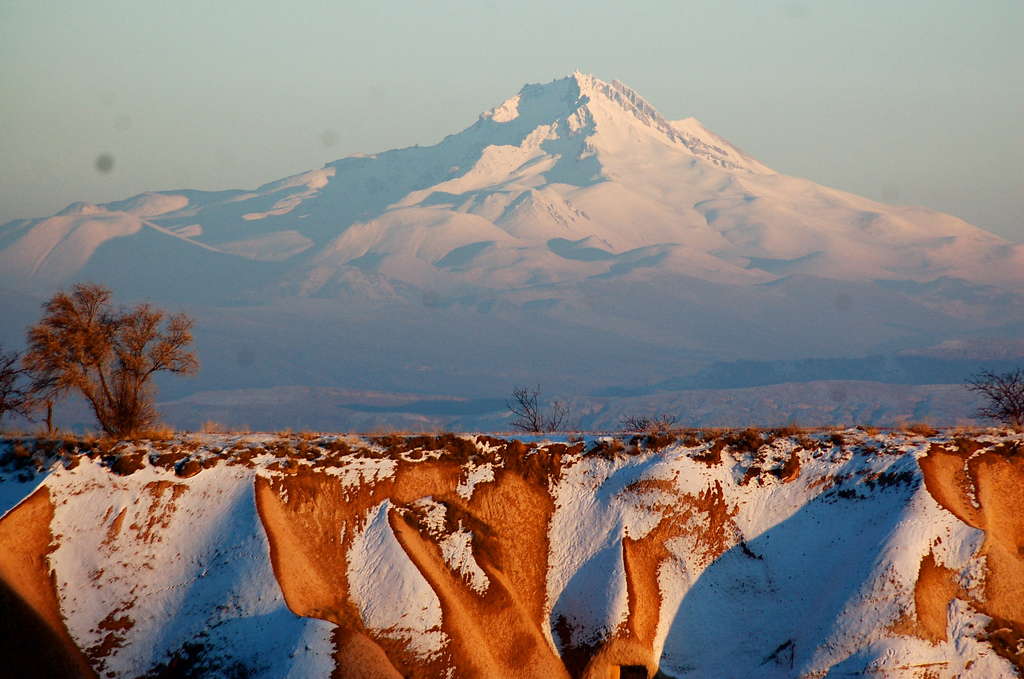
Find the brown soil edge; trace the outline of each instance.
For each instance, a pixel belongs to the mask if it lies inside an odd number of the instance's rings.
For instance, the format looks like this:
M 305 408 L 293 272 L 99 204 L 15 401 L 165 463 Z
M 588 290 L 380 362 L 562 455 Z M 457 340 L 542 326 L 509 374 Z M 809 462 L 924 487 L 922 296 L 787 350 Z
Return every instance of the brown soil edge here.
M 344 607 L 324 606 L 325 592 L 338 592 L 343 583 L 327 582 L 322 576 L 325 564 L 309 552 L 310 543 L 297 528 L 295 518 L 290 515 L 281 498 L 267 479 L 257 476 L 254 480 L 254 495 L 258 514 L 269 544 L 272 568 L 289 609 L 298 616 L 322 619 L 338 625 L 331 636 L 335 647 L 335 668 L 332 672 L 332 679 L 398 679 L 402 676 L 379 645 L 352 625 Z M 340 593 L 348 593 L 345 586 Z
M 945 641 L 948 635 L 947 626 L 949 603 L 955 598 L 966 599 L 968 595 L 958 583 L 955 572 L 936 563 L 933 552 L 929 552 L 920 563 L 918 579 L 915 585 L 914 595 L 918 626 L 917 635 L 936 644 Z
M 569 676 L 559 658 L 555 655 L 534 619 L 510 588 L 509 579 L 485 560 L 480 563 L 490 582 L 485 598 L 476 594 L 454 575 L 445 563 L 437 545 L 426 539 L 393 509 L 387 517 L 397 539 L 413 563 L 438 595 L 442 610 L 443 628 L 450 641 L 447 647 L 458 677 L 480 677 L 509 676 L 557 678 Z
M 689 536 L 697 553 L 709 563 L 737 545 L 741 534 L 733 521 L 738 509 L 727 504 L 721 483 L 717 481 L 696 495 L 679 493 L 672 482 L 662 479 L 641 479 L 626 487 L 625 492 L 641 496 L 647 493 L 665 494 L 672 498 L 668 503 L 659 501 L 652 504 L 663 515 L 658 524 L 641 538 L 622 537 L 621 550 L 627 594 L 627 618 L 610 636 L 592 644 L 576 642 L 572 639 L 572 628 L 561 615 L 552 630 L 561 640 L 563 659 L 573 679 L 604 679 L 617 673 L 624 667 L 645 668 L 647 676 L 663 677 L 654 648 L 663 604 L 659 573 L 662 564 L 675 557 L 665 545 L 674 538 Z M 693 528 L 693 518 L 701 516 L 700 528 Z
M 270 544 L 272 566 L 290 610 L 299 615 L 327 620 L 339 625 L 335 640 L 338 651 L 355 654 L 375 643 L 394 669 L 405 676 L 431 677 L 454 661 L 461 676 L 505 676 L 567 677 L 564 667 L 542 632 L 548 547 L 547 532 L 554 505 L 547 491 L 546 476 L 538 481 L 536 470 L 521 464 L 496 470 L 495 480 L 478 484 L 470 503 L 457 494 L 457 485 L 463 473 L 461 460 L 402 462 L 391 478 L 353 492 L 326 473 L 303 471 L 272 479 L 257 476 L 254 482 L 257 509 Z M 399 543 L 440 597 L 444 629 L 451 642 L 441 658 L 426 667 L 398 644 L 366 632 L 348 594 L 347 550 L 368 509 L 387 499 L 396 507 L 388 519 Z M 450 523 L 460 522 L 474 533 L 472 552 L 492 585 L 484 598 L 474 592 L 445 565 L 434 539 L 423 534 L 410 505 L 425 496 L 446 504 Z M 349 643 L 353 636 L 365 637 L 365 643 Z M 450 653 L 461 644 L 463 652 Z
M 62 617 L 54 579 L 49 567 L 48 555 L 54 549 L 51 528 L 54 512 L 48 490 L 42 486 L 6 515 L 0 523 L 0 654 L 3 677 L 96 678 L 96 674 L 81 651 L 72 640 Z
M 574 679 L 603 679 L 617 676 L 620 668 L 626 666 L 645 668 L 646 676 L 656 677 L 664 675 L 659 674 L 659 658 L 655 656 L 654 647 L 663 601 L 658 576 L 659 567 L 673 556 L 664 543 L 685 533 L 685 523 L 672 514 L 666 514 L 654 529 L 642 538 L 636 539 L 624 536 L 621 542 L 621 552 L 627 591 L 627 619 L 615 633 L 594 645 L 572 646 L 570 641 L 565 660 Z M 661 483 L 647 481 L 647 486 L 666 487 Z M 686 505 L 687 499 L 679 498 L 680 503 Z
M 985 537 L 978 554 L 985 559 L 986 568 L 983 600 L 970 602 L 975 608 L 992 619 L 985 631 L 994 651 L 1012 663 L 1024 677 L 1024 653 L 1020 652 L 1024 638 L 1024 512 L 1024 452 L 1019 443 L 1005 443 L 979 453 L 974 448 L 961 445 L 954 452 L 935 445 L 919 461 L 927 490 L 938 504 L 969 525 L 984 531 Z M 918 589 L 940 589 L 942 599 L 949 595 L 949 588 L 930 581 L 943 577 L 922 560 Z M 935 600 L 918 612 L 918 623 L 929 636 L 939 636 L 938 620 L 928 620 L 930 609 L 938 604 Z
M 401 675 L 391 662 L 382 648 L 367 635 L 346 629 L 338 626 L 331 637 L 335 647 L 334 659 L 336 666 L 331 675 L 331 679 L 403 679 Z
M 308 553 L 309 542 L 295 529 L 294 522 L 283 501 L 267 479 L 257 476 L 254 480 L 254 495 L 258 514 L 269 544 L 272 569 L 281 588 L 288 608 L 298 616 L 322 619 L 342 625 L 338 612 L 327 611 L 320 605 L 324 593 L 334 590 L 337 583 L 326 581 L 321 574 L 323 564 L 312 554 Z
M 974 491 L 974 485 L 967 468 L 967 455 L 960 451 L 951 451 L 933 444 L 926 455 L 918 459 L 918 464 L 922 472 L 926 489 L 937 503 L 967 525 L 984 530 L 984 519 L 981 512 L 970 503 L 970 496 Z

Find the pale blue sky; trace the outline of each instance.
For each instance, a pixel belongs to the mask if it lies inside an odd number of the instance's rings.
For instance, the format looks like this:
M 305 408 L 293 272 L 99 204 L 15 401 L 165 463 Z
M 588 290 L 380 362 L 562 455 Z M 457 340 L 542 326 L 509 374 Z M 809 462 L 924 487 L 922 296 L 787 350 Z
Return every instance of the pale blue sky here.
M 692 117 L 781 172 L 884 201 L 920 204 L 954 214 L 999 235 L 1024 243 L 1024 2 L 1020 0 L 883 0 L 568 2 L 552 0 L 476 3 L 447 0 L 428 2 L 200 2 L 0 0 L 0 221 L 49 215 L 73 201 L 106 202 L 148 190 L 251 188 L 350 154 L 433 143 L 472 124 L 479 114 L 513 95 L 527 82 L 547 82 L 578 69 L 606 80 L 617 78 L 635 89 L 669 119 Z M 112 171 L 99 172 L 95 160 L 105 153 L 113 159 Z

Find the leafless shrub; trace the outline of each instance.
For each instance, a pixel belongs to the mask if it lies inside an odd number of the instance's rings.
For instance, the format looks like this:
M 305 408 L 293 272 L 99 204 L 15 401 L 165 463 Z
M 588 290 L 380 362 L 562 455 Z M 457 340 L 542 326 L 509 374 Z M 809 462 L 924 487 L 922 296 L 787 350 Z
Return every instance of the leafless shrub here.
M 987 370 L 983 370 L 967 380 L 966 388 L 981 395 L 986 404 L 977 410 L 977 416 L 995 420 L 1019 430 L 1024 426 L 1024 369 L 1018 368 L 1014 370 L 1002 373 L 997 373 Z
M 32 408 L 31 396 L 29 386 L 26 382 L 28 378 L 27 371 L 21 367 L 21 354 L 16 351 L 5 351 L 2 344 L 0 344 L 0 424 L 7 413 L 17 416 L 28 417 Z
M 659 414 L 654 416 L 640 415 L 633 415 L 623 416 L 620 420 L 621 430 L 626 432 L 649 433 L 657 434 L 667 432 L 673 430 L 678 420 L 676 416 L 664 414 Z
M 520 431 L 534 433 L 564 431 L 575 429 L 575 425 L 570 422 L 569 417 L 570 407 L 566 404 L 557 400 L 553 400 L 546 410 L 541 407 L 539 401 L 540 385 L 535 388 L 523 387 L 514 387 L 511 399 L 506 399 L 506 406 L 514 416 L 511 422 L 512 426 Z
M 732 431 L 725 434 L 722 438 L 725 444 L 735 452 L 743 452 L 756 453 L 765 442 L 760 429 L 754 428 L 747 428 L 740 431 Z
M 625 446 L 622 441 L 616 438 L 606 437 L 594 441 L 587 453 L 591 455 L 596 455 L 608 459 L 614 459 L 617 455 L 625 450 Z
M 908 433 L 921 436 L 928 438 L 937 435 L 938 431 L 933 427 L 925 423 L 919 422 L 914 422 L 903 425 L 903 430 Z

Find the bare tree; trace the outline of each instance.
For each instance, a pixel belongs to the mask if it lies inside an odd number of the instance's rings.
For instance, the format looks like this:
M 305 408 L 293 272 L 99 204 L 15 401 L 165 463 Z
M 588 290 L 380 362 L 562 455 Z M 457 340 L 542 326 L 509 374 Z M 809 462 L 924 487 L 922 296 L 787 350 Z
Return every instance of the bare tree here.
M 997 373 L 987 370 L 983 370 L 967 380 L 966 385 L 967 389 L 980 394 L 985 400 L 985 405 L 977 410 L 978 416 L 999 421 L 1017 429 L 1024 427 L 1024 369 L 1019 368 L 1003 373 Z
M 188 375 L 199 369 L 197 359 L 189 349 L 192 342 L 192 319 L 183 313 L 168 317 L 164 311 L 143 303 L 130 309 L 114 309 L 110 303 L 112 293 L 107 287 L 95 284 L 77 284 L 69 293 L 61 291 L 43 305 L 44 317 L 27 332 L 29 347 L 22 362 L 33 378 L 33 387 L 42 399 L 59 399 L 75 392 L 81 394 L 90 405 L 100 425 L 107 434 L 114 436 L 132 436 L 154 425 L 157 420 L 153 374 L 162 371 Z
M 14 351 L 5 351 L 3 345 L 0 343 L 0 424 L 7 413 L 17 416 L 29 417 L 32 406 L 31 394 L 25 381 L 28 377 L 27 372 L 20 366 L 21 358 L 20 352 Z
M 663 433 L 670 430 L 677 424 L 678 417 L 664 414 L 659 414 L 654 416 L 638 415 L 631 415 L 620 418 L 621 430 L 629 432 Z
M 539 404 L 540 385 L 533 389 L 526 387 L 514 387 L 511 400 L 506 399 L 506 405 L 514 417 L 511 422 L 512 426 L 521 431 L 535 433 L 562 431 L 576 427 L 568 421 L 569 406 L 557 400 L 553 400 L 547 410 L 543 410 Z

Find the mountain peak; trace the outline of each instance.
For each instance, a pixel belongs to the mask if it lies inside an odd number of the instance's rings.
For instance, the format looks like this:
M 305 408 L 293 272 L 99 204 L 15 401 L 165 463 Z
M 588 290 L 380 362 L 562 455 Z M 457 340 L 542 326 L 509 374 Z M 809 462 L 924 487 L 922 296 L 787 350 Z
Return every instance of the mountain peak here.
M 557 118 L 572 114 L 588 101 L 590 97 L 584 98 L 591 87 L 588 81 L 597 81 L 594 77 L 581 74 L 577 71 L 571 75 L 545 84 L 527 84 L 517 94 L 498 106 L 482 114 L 479 118 L 499 123 L 507 123 L 519 118 L 525 108 L 532 109 L 538 108 L 544 112 L 545 116 Z
M 531 84 L 524 86 L 518 94 L 480 116 L 481 120 L 502 124 L 517 120 L 530 126 L 553 123 L 560 119 L 566 119 L 586 108 L 587 119 L 593 119 L 594 107 L 599 107 L 614 119 L 644 128 L 665 143 L 679 147 L 707 162 L 730 171 L 758 174 L 775 174 L 772 169 L 708 130 L 691 118 L 682 128 L 664 117 L 658 110 L 633 89 L 616 79 L 608 83 L 577 70 L 569 76 L 544 84 Z M 528 122 L 520 118 L 528 111 Z

